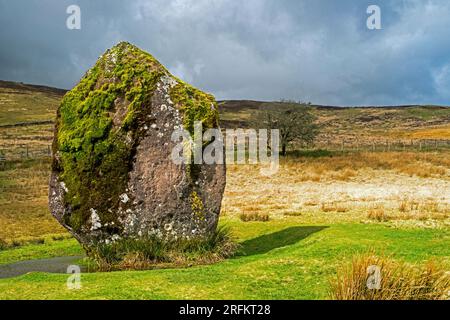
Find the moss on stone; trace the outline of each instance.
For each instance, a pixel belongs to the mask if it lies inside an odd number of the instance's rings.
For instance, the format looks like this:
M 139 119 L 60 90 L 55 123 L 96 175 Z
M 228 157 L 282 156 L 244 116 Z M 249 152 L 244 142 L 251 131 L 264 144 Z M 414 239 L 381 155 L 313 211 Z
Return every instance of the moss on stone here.
M 178 79 L 178 84 L 171 89 L 170 95 L 171 99 L 183 114 L 183 125 L 193 136 L 194 130 L 194 123 L 197 121 L 201 121 L 203 125 L 203 132 L 210 128 L 218 128 L 219 116 L 216 100 L 212 95 L 205 93 Z
M 190 199 L 191 207 L 193 213 L 195 217 L 202 221 L 206 220 L 205 219 L 205 215 L 203 202 L 202 200 L 196 191 L 192 191 L 190 195 Z
M 90 207 L 96 209 L 103 224 L 114 221 L 116 217 L 107 211 L 118 207 L 120 194 L 126 187 L 135 146 L 132 139 L 126 139 L 136 134 L 138 119 L 150 111 L 150 99 L 160 77 L 168 71 L 150 55 L 127 43 L 121 43 L 105 53 L 74 89 L 68 92 L 63 99 L 58 112 L 60 116 L 57 125 L 57 134 L 56 147 L 60 154 L 60 163 L 54 165 L 61 170 L 60 178 L 65 184 L 68 190 L 65 196 L 66 203 L 70 205 L 72 210 L 65 223 L 78 231 L 89 218 Z M 119 127 L 113 124 L 112 114 L 116 111 L 115 100 L 121 97 L 128 104 L 126 116 Z
M 203 133 L 210 128 L 219 128 L 219 114 L 217 104 L 214 97 L 210 94 L 205 93 L 178 79 L 178 84 L 173 87 L 170 92 L 171 99 L 183 115 L 183 125 L 186 130 L 188 130 L 192 137 L 194 136 L 194 128 L 195 122 L 202 122 L 202 129 Z M 186 166 L 187 173 L 191 180 L 192 185 L 199 178 L 200 170 L 200 166 L 193 163 L 193 157 L 191 163 Z M 203 148 L 204 148 L 211 142 L 203 142 Z

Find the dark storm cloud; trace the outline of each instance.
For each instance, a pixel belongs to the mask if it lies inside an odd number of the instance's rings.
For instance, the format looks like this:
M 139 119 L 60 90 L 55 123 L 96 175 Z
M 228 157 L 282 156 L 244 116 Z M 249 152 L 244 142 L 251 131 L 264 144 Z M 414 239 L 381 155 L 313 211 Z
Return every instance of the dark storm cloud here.
M 272 100 L 282 98 L 308 100 L 316 103 L 345 105 L 430 103 L 450 105 L 450 18 L 450 2 L 443 0 L 430 1 L 408 0 L 399 1 L 321 0 L 286 1 L 264 0 L 230 1 L 220 0 L 156 0 L 112 1 L 38 0 L 16 1 L 0 0 L 0 78 L 70 88 L 107 48 L 122 40 L 130 41 L 153 54 L 175 74 L 203 89 L 212 92 L 220 99 L 249 99 Z M 366 28 L 366 10 L 369 4 L 378 4 L 382 11 L 382 30 L 371 31 Z M 80 5 L 82 14 L 82 30 L 68 30 L 66 26 L 66 8 L 72 4 Z

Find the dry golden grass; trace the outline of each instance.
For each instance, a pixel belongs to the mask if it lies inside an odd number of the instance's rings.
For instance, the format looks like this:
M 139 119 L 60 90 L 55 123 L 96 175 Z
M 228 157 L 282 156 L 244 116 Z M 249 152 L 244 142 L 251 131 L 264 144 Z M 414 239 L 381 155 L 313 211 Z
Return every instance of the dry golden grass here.
M 331 298 L 338 300 L 445 300 L 449 298 L 450 286 L 450 275 L 443 269 L 432 262 L 427 263 L 426 265 L 421 267 L 413 266 L 369 253 L 355 257 L 350 265 L 344 265 L 338 269 L 336 278 L 331 280 Z M 374 272 L 379 267 L 379 276 Z
M 8 160 L 17 160 L 26 159 L 27 154 L 29 158 L 38 158 L 49 157 L 51 150 L 51 144 L 53 136 L 53 124 L 46 124 L 44 125 L 35 125 L 14 127 L 2 128 L 0 126 L 0 152 L 6 156 Z
M 421 164 L 412 164 L 406 165 L 400 168 L 399 169 L 400 172 L 406 174 L 410 176 L 416 176 L 425 178 L 437 176 L 445 176 L 447 173 L 448 169 L 444 167 L 440 166 L 435 166 L 431 164 L 427 163 L 423 163 Z
M 448 152 L 434 153 L 404 152 L 362 152 L 343 155 L 336 155 L 331 157 L 309 158 L 289 158 L 283 161 L 286 169 L 296 176 L 296 180 L 300 182 L 307 181 L 318 181 L 335 180 L 348 181 L 357 176 L 358 171 L 365 169 L 380 170 L 392 170 L 398 173 L 406 174 L 410 176 L 426 177 L 450 177 L 450 159 Z
M 443 223 L 450 218 L 450 159 L 448 152 L 425 152 L 421 153 L 405 152 L 374 153 L 364 152 L 349 154 L 336 154 L 332 156 L 310 157 L 290 157 L 280 159 L 280 171 L 272 176 L 261 176 L 258 166 L 246 165 L 227 165 L 227 185 L 222 208 L 227 215 L 239 217 L 242 213 L 269 213 L 271 218 L 291 217 L 307 223 L 321 222 L 319 223 L 360 221 L 387 222 L 398 220 L 419 220 L 435 219 Z M 402 209 L 402 201 L 412 198 L 409 205 L 414 202 L 419 203 L 419 210 Z M 335 212 L 340 214 L 324 214 Z
M 410 134 L 410 137 L 416 139 L 436 139 L 449 140 L 450 138 L 450 125 L 442 127 L 424 129 L 415 131 Z
M 396 217 L 398 219 L 409 220 L 413 219 L 420 220 L 426 220 L 430 219 L 441 220 L 450 217 L 450 210 L 447 204 L 440 204 L 435 200 L 429 200 L 420 201 L 415 199 L 407 198 L 403 198 L 399 203 L 398 209 L 399 213 Z
M 7 241 L 25 239 L 36 237 L 41 237 L 46 235 L 66 233 L 65 231 L 49 213 L 47 196 L 48 192 L 48 181 L 50 169 L 50 161 L 48 160 L 33 160 L 8 163 L 0 171 L 0 237 Z
M 399 211 L 403 213 L 408 212 L 415 211 L 419 209 L 419 202 L 415 200 L 407 199 L 403 199 L 400 203 L 399 207 Z

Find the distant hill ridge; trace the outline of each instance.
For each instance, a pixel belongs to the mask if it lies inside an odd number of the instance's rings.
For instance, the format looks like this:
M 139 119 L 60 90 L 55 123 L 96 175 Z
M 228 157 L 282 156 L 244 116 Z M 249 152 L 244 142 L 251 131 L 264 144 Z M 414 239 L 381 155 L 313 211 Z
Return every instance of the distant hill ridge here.
M 45 92 L 61 95 L 63 95 L 69 90 L 40 85 L 28 84 L 20 82 L 16 82 L 10 81 L 0 80 L 0 88 L 6 88 L 18 90 L 32 91 Z
M 0 80 L 0 88 L 8 88 L 18 90 L 46 92 L 63 96 L 68 90 L 64 89 L 41 85 L 22 83 L 24 82 L 19 82 Z M 236 110 L 243 109 L 258 109 L 264 104 L 276 103 L 276 101 L 268 101 L 246 100 L 222 100 L 217 102 L 224 108 L 232 108 Z M 334 109 L 338 110 L 352 108 L 373 108 L 388 109 L 409 108 L 424 107 L 434 109 L 441 109 L 450 108 L 450 106 L 428 105 L 409 105 L 387 106 L 342 106 L 320 105 L 312 104 L 313 107 L 320 109 Z
M 354 108 L 370 108 L 389 109 L 408 108 L 412 108 L 423 107 L 433 109 L 443 109 L 450 108 L 450 106 L 430 105 L 409 105 L 387 106 L 342 106 L 320 105 L 312 104 L 311 106 L 318 109 L 332 109 L 338 110 Z M 217 102 L 224 108 L 251 109 L 258 109 L 265 104 L 278 103 L 275 101 L 267 101 L 245 100 L 221 100 Z

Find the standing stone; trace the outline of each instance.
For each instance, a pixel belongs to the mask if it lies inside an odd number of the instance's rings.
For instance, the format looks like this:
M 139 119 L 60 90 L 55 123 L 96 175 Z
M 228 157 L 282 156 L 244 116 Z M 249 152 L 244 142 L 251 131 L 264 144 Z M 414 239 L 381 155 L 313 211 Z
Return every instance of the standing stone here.
M 178 128 L 186 128 L 192 135 L 195 121 L 202 121 L 203 130 L 218 128 L 218 113 L 216 101 L 212 95 L 206 94 L 174 77 L 157 61 L 149 54 L 128 43 L 123 42 L 108 50 L 86 74 L 77 86 L 65 95 L 58 110 L 53 147 L 53 159 L 49 193 L 49 204 L 52 215 L 79 240 L 85 248 L 101 243 L 109 244 L 124 238 L 136 239 L 154 236 L 167 240 L 208 236 L 216 230 L 225 183 L 225 165 L 216 164 L 208 165 L 175 164 L 171 158 L 172 150 L 177 143 L 171 140 L 172 132 Z

